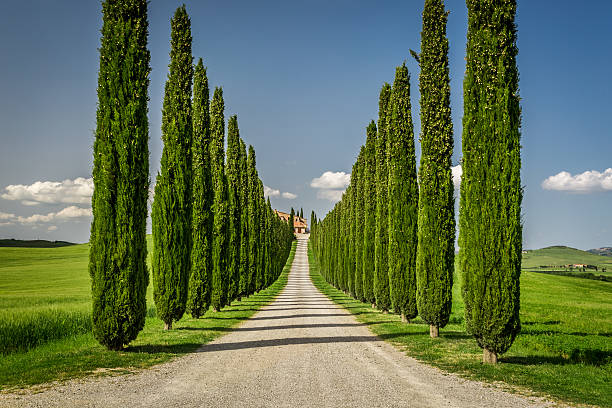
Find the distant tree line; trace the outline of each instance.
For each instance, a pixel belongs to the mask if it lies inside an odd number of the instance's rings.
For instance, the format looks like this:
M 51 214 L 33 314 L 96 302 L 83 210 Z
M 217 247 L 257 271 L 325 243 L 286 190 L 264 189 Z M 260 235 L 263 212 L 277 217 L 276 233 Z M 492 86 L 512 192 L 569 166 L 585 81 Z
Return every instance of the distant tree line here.
M 223 92 L 216 87 L 211 101 L 206 70 L 201 57 L 193 67 L 191 23 L 184 5 L 177 9 L 171 21 L 171 43 L 169 72 L 165 87 L 162 114 L 162 139 L 164 144 L 152 208 L 153 253 L 152 258 L 153 291 L 157 314 L 167 330 L 188 311 L 195 319 L 201 316 L 211 307 L 216 311 L 236 300 L 262 290 L 278 278 L 286 261 L 294 238 L 293 227 L 276 216 L 269 202 L 264 199 L 263 184 L 258 175 L 254 148 L 245 144 L 239 133 L 237 115 L 229 118 L 227 155 L 225 151 L 225 125 Z M 111 351 L 120 349 L 134 339 L 144 326 L 146 311 L 146 290 L 149 280 L 146 237 L 147 201 L 149 196 L 148 97 L 150 54 L 147 47 L 148 27 L 146 0 L 106 0 L 102 2 L 103 21 L 98 82 L 98 104 L 94 148 L 94 184 L 89 271 L 92 279 L 93 319 L 94 337 Z
M 341 199 L 322 221 L 312 214 L 311 244 L 325 280 L 352 296 L 385 312 L 393 310 L 407 322 L 418 316 L 429 325 L 431 337 L 439 337 L 439 329 L 447 325 L 451 313 L 455 250 L 454 188 L 451 164 L 454 143 L 450 104 L 450 88 L 446 26 L 448 13 L 442 0 L 425 0 L 420 53 L 412 52 L 420 67 L 421 160 L 417 175 L 410 97 L 410 78 L 405 64 L 397 68 L 393 86 L 385 83 L 380 91 L 378 123 L 371 121 L 366 130 L 366 139 L 353 166 L 351 182 Z M 516 1 L 468 0 L 467 62 L 464 83 L 463 150 L 459 221 L 459 263 L 462 275 L 466 328 L 483 349 L 483 362 L 495 363 L 499 354 L 506 352 L 519 332 L 520 271 L 522 247 L 520 161 L 520 122 L 515 15 Z

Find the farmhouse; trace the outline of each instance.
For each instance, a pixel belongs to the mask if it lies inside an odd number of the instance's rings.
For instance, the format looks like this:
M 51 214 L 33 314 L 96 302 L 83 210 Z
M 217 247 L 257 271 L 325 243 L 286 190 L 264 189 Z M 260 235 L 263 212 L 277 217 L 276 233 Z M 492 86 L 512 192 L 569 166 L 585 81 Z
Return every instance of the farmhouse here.
M 299 234 L 308 233 L 308 228 L 307 219 L 297 216 L 299 215 L 294 215 L 294 233 Z M 283 221 L 288 222 L 290 214 L 286 213 L 276 210 L 274 210 L 275 212 Z

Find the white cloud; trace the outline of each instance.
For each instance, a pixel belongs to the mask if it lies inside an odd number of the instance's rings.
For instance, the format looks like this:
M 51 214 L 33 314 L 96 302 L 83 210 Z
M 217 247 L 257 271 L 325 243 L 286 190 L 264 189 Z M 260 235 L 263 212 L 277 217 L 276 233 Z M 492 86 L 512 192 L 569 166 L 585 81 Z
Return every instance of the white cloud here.
M 459 189 L 461 181 L 462 173 L 462 166 L 460 165 L 456 165 L 458 166 L 454 166 L 450 169 L 452 170 L 453 182 L 455 189 Z
M 282 195 L 283 198 L 290 199 L 292 200 L 297 198 L 297 195 L 289 192 L 283 192 Z
M 341 200 L 343 193 L 344 195 L 344 190 L 321 190 L 317 192 L 317 198 L 322 199 L 328 200 L 332 202 L 337 202 Z
M 264 196 L 267 197 L 273 197 L 278 196 L 280 195 L 280 191 L 276 189 L 271 188 L 265 185 L 264 186 Z
M 91 202 L 91 197 L 93 193 L 93 179 L 80 177 L 73 180 L 67 179 L 61 182 L 43 181 L 38 181 L 30 185 L 10 185 L 5 187 L 5 191 L 0 197 L 7 200 L 17 200 L 28 206 L 36 205 L 40 203 L 55 204 L 59 203 L 82 204 L 87 204 Z
M 351 174 L 343 172 L 336 172 L 326 171 L 319 177 L 312 180 L 310 184 L 311 187 L 321 189 L 344 189 L 350 184 Z
M 58 229 L 58 227 L 54 225 L 48 227 L 48 231 L 54 231 Z
M 547 190 L 564 191 L 578 193 L 588 193 L 606 191 L 612 190 L 612 168 L 608 168 L 603 173 L 596 170 L 586 171 L 580 174 L 573 175 L 567 171 L 563 171 L 547 178 L 542 183 L 542 187 Z
M 0 220 L 12 220 L 16 218 L 15 214 L 6 213 L 2 212 L 0 212 Z
M 69 206 L 57 212 L 51 212 L 47 214 L 34 214 L 28 217 L 18 216 L 13 216 L 15 221 L 21 224 L 31 225 L 34 224 L 52 222 L 57 220 L 64 221 L 70 219 L 86 217 L 92 217 L 92 212 L 91 208 L 82 208 L 74 206 Z

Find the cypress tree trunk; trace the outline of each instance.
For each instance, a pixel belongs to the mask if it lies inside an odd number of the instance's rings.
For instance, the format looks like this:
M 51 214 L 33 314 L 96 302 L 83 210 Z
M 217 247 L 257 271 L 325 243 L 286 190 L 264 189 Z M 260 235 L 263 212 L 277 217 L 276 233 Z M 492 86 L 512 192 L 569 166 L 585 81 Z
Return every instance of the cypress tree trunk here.
M 417 258 L 418 308 L 421 318 L 436 329 L 431 332 L 432 337 L 437 337 L 438 329 L 447 325 L 451 313 L 455 242 L 454 189 L 452 177 L 451 162 L 453 150 L 453 131 L 450 104 L 450 86 L 448 62 L 448 41 L 446 37 L 446 28 L 447 14 L 442 0 L 426 0 L 423 15 L 423 27 L 421 42 L 420 67 L 421 115 L 421 141 L 422 151 L 420 168 L 419 235 L 419 245 Z
M 465 306 L 466 328 L 484 350 L 483 358 L 485 362 L 495 362 L 491 354 L 500 355 L 509 349 L 520 329 L 519 311 L 520 305 L 520 276 L 522 241 L 521 209 L 522 193 L 520 175 L 520 109 L 519 102 L 515 15 L 516 1 L 499 2 L 468 0 L 468 34 L 466 68 L 464 83 L 463 154 L 463 174 L 461 188 L 459 244 Z
M 146 309 L 146 288 L 148 284 L 146 233 L 147 203 L 149 180 L 148 124 L 147 111 L 150 54 L 147 48 L 148 25 L 147 16 L 147 2 L 143 0 L 124 1 L 109 0 L 102 2 L 103 20 L 97 95 L 98 94 L 97 124 L 95 133 L 93 170 L 94 190 L 92 201 L 93 218 L 90 237 L 89 270 L 91 278 L 93 335 L 99 343 L 112 350 L 118 350 L 136 338 L 145 323 Z
M 210 127 L 209 104 L 209 90 L 206 72 L 201 57 L 195 67 L 192 104 L 193 112 L 193 144 L 192 148 L 193 168 L 193 205 L 192 228 L 193 245 L 191 255 L 192 268 L 189 284 L 189 294 L 187 308 L 195 319 L 205 314 L 210 304 L 211 296 L 213 220 L 212 212 L 213 202 L 212 177 L 210 167 Z
M 248 282 L 249 260 L 249 223 L 248 200 L 248 183 L 247 156 L 246 147 L 244 141 L 240 138 L 239 172 L 240 180 L 239 197 L 241 210 L 240 213 L 241 218 L 240 257 L 240 261 L 239 270 L 240 276 L 238 296 L 248 295 Z
M 228 194 L 229 200 L 228 199 L 229 233 L 228 256 L 227 275 L 229 280 L 228 289 L 228 303 L 239 295 L 240 272 L 240 254 L 241 222 L 241 206 L 239 193 L 240 183 L 239 165 L 240 147 L 240 140 L 237 120 L 237 116 L 235 115 L 229 118 L 228 127 L 227 168 Z
M 248 202 L 249 224 L 249 261 L 248 284 L 248 294 L 254 293 L 256 288 L 256 283 L 258 251 L 259 229 L 260 223 L 258 209 L 258 176 L 256 168 L 256 159 L 254 147 L 249 146 L 249 150 L 247 162 L 248 172 L 248 193 L 249 197 Z
M 226 305 L 228 293 L 228 239 L 229 217 L 227 179 L 225 173 L 225 155 L 224 146 L 225 138 L 224 115 L 224 103 L 222 89 L 217 87 L 214 92 L 211 104 L 211 143 L 210 147 L 211 169 L 214 193 L 213 194 L 213 235 L 212 258 L 212 282 L 211 303 L 215 311 L 219 311 L 222 307 Z
M 388 270 L 388 243 L 389 239 L 388 230 L 389 217 L 388 208 L 387 192 L 388 186 L 387 145 L 389 109 L 389 104 L 391 93 L 391 86 L 386 82 L 380 91 L 378 133 L 376 139 L 376 222 L 375 257 L 374 290 L 377 307 L 383 311 L 387 311 L 390 307 L 389 277 Z
M 376 163 L 375 150 L 377 129 L 373 120 L 367 128 L 367 136 L 365 150 L 365 157 L 364 161 L 365 171 L 363 198 L 364 202 L 364 228 L 363 251 L 363 296 L 366 303 L 370 303 L 374 306 L 375 301 L 374 288 L 375 253 L 376 209 Z
M 193 74 L 190 21 L 184 6 L 178 8 L 171 22 L 171 44 L 169 73 L 165 88 L 162 116 L 162 137 L 164 144 L 161 161 L 161 168 L 157 178 L 152 212 L 153 256 L 152 262 L 154 289 L 154 298 L 159 318 L 165 322 L 165 326 L 170 327 L 173 320 L 179 320 L 184 313 L 187 301 L 189 277 L 191 268 L 192 226 L 192 162 L 191 151 L 192 137 L 191 90 Z
M 411 113 L 409 74 L 405 64 L 397 68 L 392 93 L 389 126 L 387 140 L 387 157 L 389 172 L 388 190 L 389 232 L 389 248 L 388 253 L 391 301 L 395 312 L 401 314 L 405 321 L 417 317 L 416 296 L 416 266 L 418 211 L 418 204 L 419 200 L 417 179 L 414 134 Z

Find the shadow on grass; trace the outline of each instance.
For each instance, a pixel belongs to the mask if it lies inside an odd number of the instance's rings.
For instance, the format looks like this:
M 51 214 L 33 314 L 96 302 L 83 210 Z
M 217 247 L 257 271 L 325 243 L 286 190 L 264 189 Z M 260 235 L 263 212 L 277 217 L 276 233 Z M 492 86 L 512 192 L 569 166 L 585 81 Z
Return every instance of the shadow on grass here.
M 141 353 L 156 354 L 161 353 L 178 355 L 179 354 L 184 354 L 196 351 L 196 350 L 203 345 L 200 343 L 187 343 L 183 344 L 167 345 L 153 344 L 149 344 L 133 346 L 130 346 L 122 350 L 127 353 Z
M 574 349 L 569 355 L 561 356 L 540 356 L 536 355 L 526 356 L 515 356 L 501 357 L 499 361 L 511 364 L 524 365 L 533 365 L 550 364 L 554 365 L 577 364 L 583 364 L 593 366 L 602 366 L 612 362 L 612 352 L 607 351 L 590 349 L 582 350 Z

